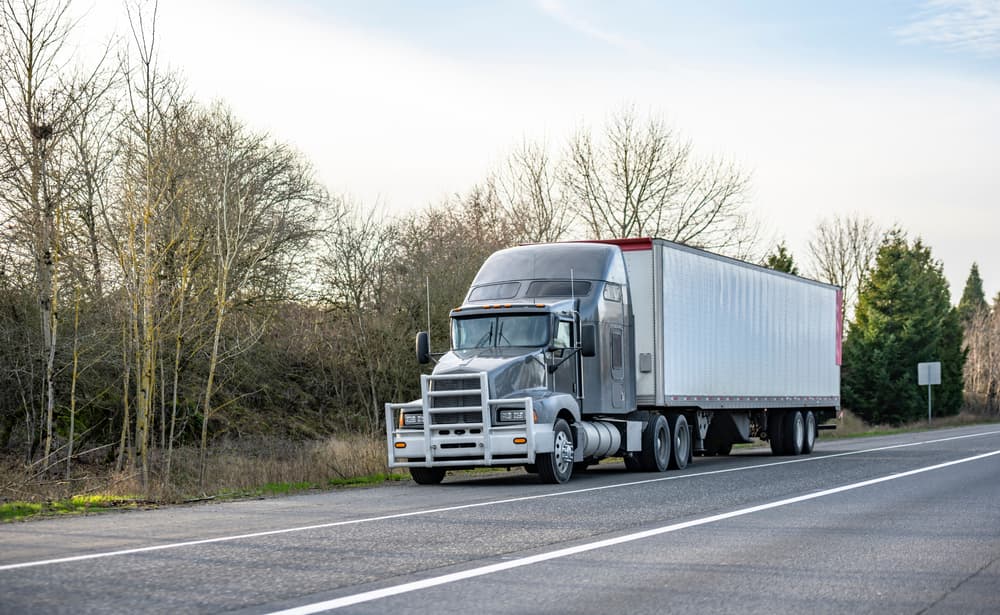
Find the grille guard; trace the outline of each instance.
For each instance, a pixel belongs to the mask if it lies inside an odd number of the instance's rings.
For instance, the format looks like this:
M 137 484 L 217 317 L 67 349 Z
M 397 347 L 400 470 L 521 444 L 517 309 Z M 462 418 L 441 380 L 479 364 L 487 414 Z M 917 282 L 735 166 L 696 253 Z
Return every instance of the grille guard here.
M 461 467 L 522 465 L 535 463 L 537 448 L 538 436 L 552 429 L 534 424 L 532 398 L 489 399 L 487 372 L 457 375 L 421 375 L 421 399 L 407 403 L 385 403 L 388 467 Z M 526 422 L 522 423 L 497 425 L 493 423 L 493 409 L 500 406 L 511 407 L 524 406 Z M 480 422 L 446 423 L 435 423 L 435 416 L 439 415 L 478 412 L 481 417 Z M 420 409 L 423 415 L 423 427 L 413 429 L 399 428 L 400 413 Z M 431 383 L 464 379 L 477 383 L 478 387 L 445 390 L 435 389 Z M 471 396 L 478 396 L 480 402 L 474 406 L 448 406 L 436 407 L 435 400 L 449 397 L 463 399 L 467 402 Z M 525 444 L 514 444 L 514 438 L 525 438 Z M 405 448 L 396 448 L 401 442 Z

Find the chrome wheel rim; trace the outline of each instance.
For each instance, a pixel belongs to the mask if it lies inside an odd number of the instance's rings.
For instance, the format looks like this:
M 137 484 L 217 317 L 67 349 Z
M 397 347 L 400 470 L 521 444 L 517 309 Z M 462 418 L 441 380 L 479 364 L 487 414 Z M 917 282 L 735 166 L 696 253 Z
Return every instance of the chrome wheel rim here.
M 564 475 L 570 470 L 573 459 L 573 445 L 566 433 L 562 431 L 558 431 L 555 436 L 554 449 L 555 466 L 557 471 L 560 475 Z

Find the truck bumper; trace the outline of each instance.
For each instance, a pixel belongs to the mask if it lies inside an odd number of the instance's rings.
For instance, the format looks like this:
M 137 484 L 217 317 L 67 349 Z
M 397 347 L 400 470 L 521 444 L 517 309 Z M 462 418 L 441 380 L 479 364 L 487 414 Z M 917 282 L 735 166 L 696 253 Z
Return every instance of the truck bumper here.
M 388 467 L 470 467 L 526 465 L 535 463 L 537 454 L 553 451 L 553 434 L 551 425 L 534 424 L 531 398 L 493 400 L 488 398 L 486 373 L 475 375 L 480 388 L 460 391 L 434 392 L 433 381 L 447 378 L 425 375 L 421 377 L 422 399 L 404 404 L 385 404 L 385 417 L 387 428 Z M 523 408 L 526 422 L 517 424 L 495 424 L 493 418 L 494 410 L 501 406 L 508 408 Z M 478 395 L 481 403 L 476 406 L 437 406 L 431 401 L 436 397 L 450 395 Z M 402 414 L 419 411 L 423 419 L 423 427 L 410 428 L 400 427 Z M 466 417 L 475 415 L 475 422 L 447 422 L 458 413 Z

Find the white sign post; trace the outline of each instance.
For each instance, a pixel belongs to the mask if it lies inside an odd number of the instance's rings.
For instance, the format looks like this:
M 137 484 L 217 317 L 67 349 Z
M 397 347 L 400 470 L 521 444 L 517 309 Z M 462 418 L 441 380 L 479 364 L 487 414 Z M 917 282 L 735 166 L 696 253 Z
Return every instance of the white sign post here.
M 931 424 L 932 414 L 932 392 L 931 385 L 941 385 L 941 362 L 926 362 L 924 363 L 918 363 L 918 385 L 922 386 L 926 385 L 928 388 L 928 423 Z

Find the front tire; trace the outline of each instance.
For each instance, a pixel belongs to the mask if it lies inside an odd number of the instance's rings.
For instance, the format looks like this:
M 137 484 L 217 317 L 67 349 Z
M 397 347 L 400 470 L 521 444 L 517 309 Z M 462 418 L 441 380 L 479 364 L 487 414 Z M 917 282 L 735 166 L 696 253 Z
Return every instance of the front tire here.
M 670 429 L 667 419 L 661 414 L 654 414 L 642 435 L 642 449 L 639 456 L 640 465 L 643 471 L 652 472 L 663 472 L 668 468 L 670 461 L 671 446 Z
M 409 469 L 411 476 L 416 483 L 423 485 L 433 485 L 441 483 L 446 473 L 446 469 L 440 468 L 412 467 Z
M 554 441 L 553 452 L 539 454 L 536 459 L 539 476 L 543 482 L 553 484 L 561 484 L 567 482 L 572 475 L 574 467 L 574 446 L 569 426 L 564 419 L 557 419 L 553 428 Z
M 691 436 L 686 417 L 682 414 L 676 414 L 669 417 L 669 426 L 673 436 L 672 441 L 672 450 L 669 456 L 668 469 L 683 469 L 687 467 L 691 456 Z

